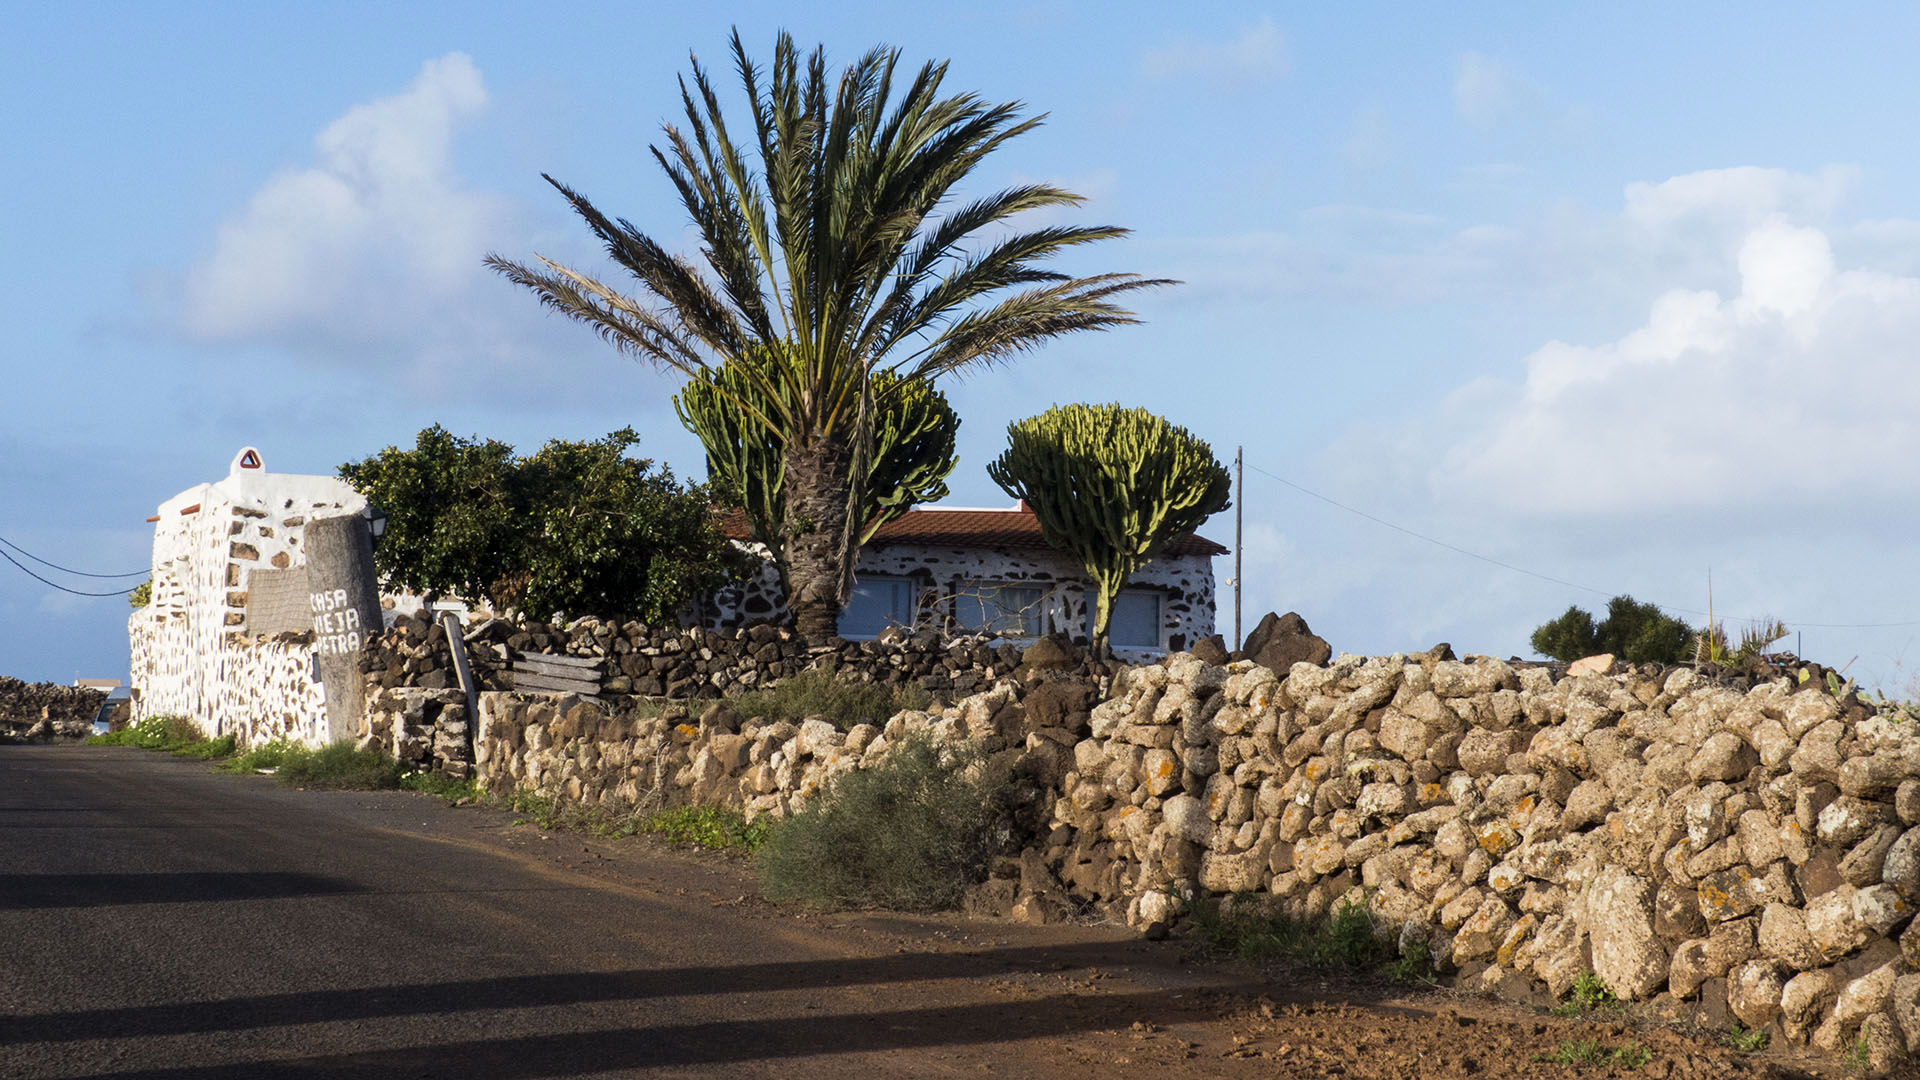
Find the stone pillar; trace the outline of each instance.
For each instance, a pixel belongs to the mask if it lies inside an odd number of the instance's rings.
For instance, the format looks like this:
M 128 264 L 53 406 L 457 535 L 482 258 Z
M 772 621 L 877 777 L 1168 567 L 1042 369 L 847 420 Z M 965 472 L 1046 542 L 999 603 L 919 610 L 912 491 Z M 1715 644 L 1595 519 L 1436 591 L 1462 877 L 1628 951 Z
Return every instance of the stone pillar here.
M 310 519 L 303 530 L 317 664 L 324 689 L 330 742 L 356 737 L 364 709 L 364 677 L 359 667 L 362 651 L 381 630 L 383 624 L 372 554 L 372 539 L 367 519 L 357 514 Z

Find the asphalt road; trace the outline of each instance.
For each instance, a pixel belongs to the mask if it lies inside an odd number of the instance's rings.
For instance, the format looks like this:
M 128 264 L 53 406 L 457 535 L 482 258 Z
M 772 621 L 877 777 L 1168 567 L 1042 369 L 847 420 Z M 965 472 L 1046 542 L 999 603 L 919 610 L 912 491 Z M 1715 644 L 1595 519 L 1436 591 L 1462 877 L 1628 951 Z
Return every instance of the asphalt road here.
M 417 794 L 306 792 L 277 787 L 268 777 L 214 775 L 201 763 L 124 748 L 0 746 L 0 1077 L 523 1077 L 609 1075 L 1111 1075 L 1116 1064 L 1159 1070 L 1183 1060 L 1208 1075 L 1250 1067 L 1151 1033 L 1217 1017 L 1232 974 L 1186 968 L 1174 947 L 1135 941 L 1117 928 L 1023 928 L 953 919 L 802 915 L 758 901 L 738 861 L 677 853 L 649 841 L 606 842 L 514 824 L 497 810 L 454 808 Z

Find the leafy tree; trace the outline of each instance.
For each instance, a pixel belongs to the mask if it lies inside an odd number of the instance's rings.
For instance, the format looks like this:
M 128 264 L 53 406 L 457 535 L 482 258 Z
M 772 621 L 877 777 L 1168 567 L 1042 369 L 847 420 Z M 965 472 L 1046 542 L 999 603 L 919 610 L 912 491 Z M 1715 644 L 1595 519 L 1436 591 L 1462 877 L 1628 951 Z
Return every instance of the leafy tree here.
M 721 498 L 744 509 L 754 537 L 778 555 L 784 548 L 776 540 L 785 517 L 785 439 L 757 418 L 774 411 L 762 405 L 749 412 L 736 405 L 738 401 L 758 402 L 759 384 L 738 370 L 743 361 L 729 361 L 713 372 L 691 381 L 673 401 L 683 424 L 701 440 L 705 451 L 710 483 Z M 924 381 L 898 388 L 899 376 L 883 371 L 873 377 L 877 409 L 865 456 L 867 475 L 861 487 L 865 500 L 854 520 L 865 523 L 858 541 L 864 545 L 882 525 L 903 515 L 914 505 L 936 501 L 949 493 L 945 480 L 956 464 L 955 443 L 959 419 L 942 393 Z
M 1600 652 L 1598 635 L 1591 613 L 1571 604 L 1566 612 L 1559 617 L 1536 628 L 1530 637 L 1530 645 L 1536 653 L 1567 663 Z
M 1119 227 L 1047 225 L 1018 231 L 1004 224 L 1023 211 L 1079 204 L 1081 197 L 1053 185 L 1025 184 L 954 206 L 949 196 L 990 153 L 1038 125 L 1013 103 L 993 105 L 972 94 L 940 95 L 946 64 L 926 63 L 895 97 L 898 50 L 875 48 L 830 79 L 822 49 L 803 56 L 789 35 L 779 35 L 770 67 L 755 65 L 735 32 L 731 54 L 749 106 L 746 143 L 736 143 L 708 73 L 697 61 L 681 88 L 687 128 L 664 125 L 665 146 L 652 149 L 699 234 L 703 267 L 674 253 L 623 219 L 608 218 L 584 196 L 547 176 L 641 290 L 637 299 L 544 256 L 531 266 L 489 256 L 488 265 L 639 359 L 701 380 L 781 440 L 781 501 L 769 532 L 788 577 L 790 602 L 801 634 L 817 639 L 834 634 L 864 527 L 870 431 L 893 399 L 944 376 L 1004 361 L 1055 336 L 1137 321 L 1113 297 L 1157 282 L 1126 273 L 1073 277 L 1041 265 L 1064 249 L 1125 234 Z M 729 362 L 758 392 L 744 395 L 713 374 Z
M 1608 652 L 1631 663 L 1678 663 L 1688 658 L 1695 632 L 1683 621 L 1663 614 L 1657 605 L 1635 601 L 1625 594 L 1609 600 L 1606 618 L 1596 624 L 1591 614 L 1573 605 L 1563 615 L 1535 629 L 1529 642 L 1536 653 L 1567 662 L 1591 655 Z
M 388 447 L 370 458 L 341 466 L 340 475 L 388 514 L 387 528 L 375 550 L 375 565 L 388 585 L 423 593 L 453 592 L 546 617 L 557 611 L 666 620 L 677 616 L 690 599 L 727 581 L 735 557 L 718 530 L 705 489 L 679 485 L 670 471 L 624 453 L 639 439 L 629 428 L 591 442 L 551 441 L 532 456 L 517 457 L 508 443 L 457 438 L 436 425 L 419 433 L 413 450 Z
M 1192 531 L 1213 514 L 1229 506 L 1230 476 L 1204 441 L 1148 411 L 1109 405 L 1069 404 L 1009 425 L 1009 446 L 987 469 L 1005 492 L 1025 501 L 1035 514 L 1048 544 L 1075 557 L 1096 585 L 1097 603 L 1092 648 L 1105 655 L 1112 604 L 1133 572 L 1160 553 L 1172 538 Z

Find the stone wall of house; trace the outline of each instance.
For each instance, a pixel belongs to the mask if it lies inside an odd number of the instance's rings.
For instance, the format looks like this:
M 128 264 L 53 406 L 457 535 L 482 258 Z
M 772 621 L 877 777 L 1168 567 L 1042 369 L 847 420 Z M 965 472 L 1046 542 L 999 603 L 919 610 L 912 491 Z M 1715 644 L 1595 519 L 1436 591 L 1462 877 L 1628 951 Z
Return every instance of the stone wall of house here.
M 1093 906 L 1147 927 L 1176 918 L 1192 895 L 1230 897 L 1312 918 L 1347 900 L 1362 901 L 1407 950 L 1419 943 L 1459 984 L 1541 1002 L 1563 995 L 1583 971 L 1594 970 L 1615 993 L 1664 1015 L 1723 1028 L 1734 1020 L 1831 1051 L 1864 1041 L 1879 1060 L 1920 1039 L 1920 738 L 1911 720 L 1788 678 L 1741 690 L 1682 669 L 1555 677 L 1554 669 L 1442 656 L 1341 657 L 1279 673 L 1243 661 L 1219 667 L 1187 655 L 1123 672 L 1097 705 L 1091 688 L 1021 667 L 979 696 L 842 732 L 825 722 L 742 719 L 722 704 L 646 715 L 569 700 L 489 694 L 481 705 L 476 747 L 478 774 L 490 788 L 525 788 L 592 803 L 732 803 L 755 813 L 788 811 L 842 771 L 875 763 L 897 739 L 921 729 L 947 741 L 976 739 L 1043 793 L 1044 816 L 1023 861 L 1024 911 Z
M 861 549 L 856 567 L 858 574 L 911 578 L 918 583 L 919 600 L 913 632 L 951 633 L 956 630 L 950 597 L 967 593 L 973 583 L 1001 583 L 1041 587 L 1040 613 L 1043 633 L 1062 631 L 1085 642 L 1089 597 L 1082 570 L 1063 554 L 1050 550 L 1016 550 L 1000 551 L 900 543 L 874 543 Z M 1132 575 L 1129 587 L 1162 592 L 1161 638 L 1176 652 L 1214 634 L 1215 591 L 1210 559 L 1196 557 L 1171 557 L 1151 562 Z M 768 562 L 745 585 L 723 590 L 698 614 L 703 624 L 712 628 L 737 628 L 756 621 L 783 621 L 786 611 L 777 573 Z M 1117 656 L 1134 661 L 1157 659 L 1165 650 L 1115 649 Z

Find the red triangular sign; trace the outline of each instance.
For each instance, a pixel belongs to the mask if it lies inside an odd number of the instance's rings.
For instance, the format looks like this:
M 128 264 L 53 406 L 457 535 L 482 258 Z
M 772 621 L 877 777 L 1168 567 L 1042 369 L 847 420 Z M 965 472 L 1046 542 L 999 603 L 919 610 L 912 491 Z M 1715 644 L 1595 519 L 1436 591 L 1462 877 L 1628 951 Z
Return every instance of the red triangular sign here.
M 261 469 L 261 462 L 257 454 L 252 449 L 248 449 L 242 455 L 240 462 L 240 467 L 244 469 Z

